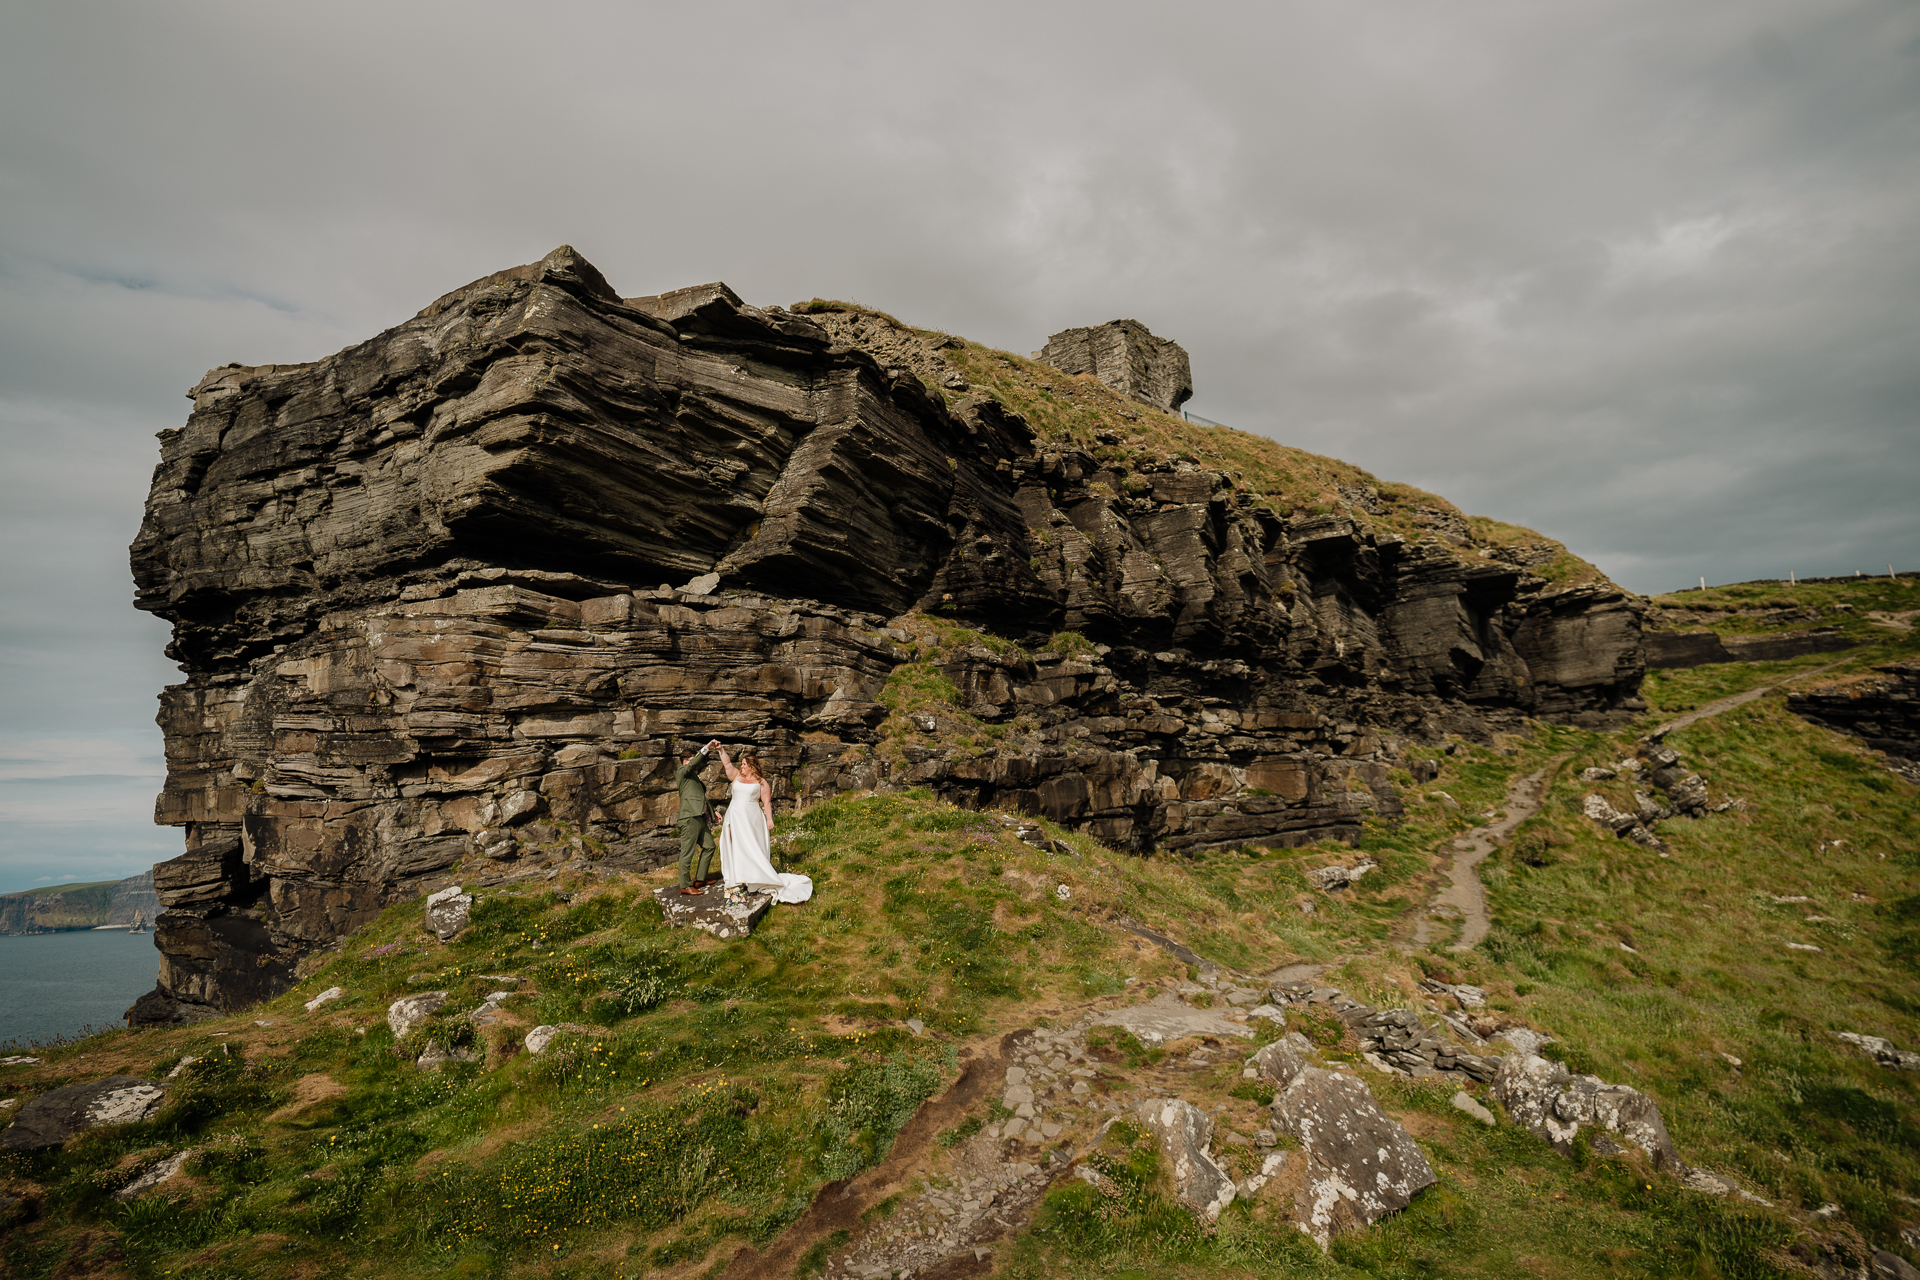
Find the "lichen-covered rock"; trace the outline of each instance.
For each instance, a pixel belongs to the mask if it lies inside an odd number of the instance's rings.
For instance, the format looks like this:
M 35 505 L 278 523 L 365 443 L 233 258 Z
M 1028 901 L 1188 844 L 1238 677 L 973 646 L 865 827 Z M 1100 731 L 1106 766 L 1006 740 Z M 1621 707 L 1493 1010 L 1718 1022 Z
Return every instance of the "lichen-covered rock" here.
M 1277 1090 L 1284 1090 L 1308 1065 L 1304 1052 L 1286 1039 L 1261 1047 L 1248 1060 L 1248 1064 L 1258 1072 L 1260 1077 L 1273 1084 Z
M 42 1150 L 58 1146 L 79 1132 L 109 1125 L 136 1123 L 154 1117 L 167 1097 L 167 1087 L 142 1078 L 120 1075 L 51 1090 L 25 1103 L 0 1138 L 0 1149 L 20 1151 Z
M 1679 1161 L 1656 1102 L 1629 1086 L 1608 1084 L 1594 1076 L 1573 1074 L 1565 1065 L 1525 1053 L 1506 1058 L 1493 1082 L 1493 1092 L 1515 1123 L 1534 1132 L 1564 1154 L 1572 1154 L 1574 1139 L 1583 1127 L 1592 1130 L 1591 1140 L 1602 1153 L 1622 1149 L 1605 1135 L 1613 1135 L 1647 1152 L 1657 1168 L 1673 1168 Z
M 155 869 L 160 982 L 129 1018 L 176 1024 L 283 992 L 301 956 L 371 921 L 385 906 L 443 888 L 457 863 L 470 878 L 604 853 L 639 869 L 673 859 L 675 742 L 719 737 L 755 745 L 782 807 L 852 790 L 924 786 L 961 805 L 1026 810 L 1123 848 L 1191 850 L 1357 838 L 1366 820 L 1400 811 L 1389 777 L 1409 741 L 1550 717 L 1620 714 L 1641 675 L 1637 602 L 1605 584 L 1559 591 L 1522 567 L 1395 537 L 1347 516 L 1278 513 L 1223 469 L 1046 441 L 993 399 L 941 400 L 906 366 L 862 349 L 865 320 L 752 308 L 720 284 L 622 300 L 591 265 L 567 248 L 456 290 L 389 331 L 312 364 L 219 367 L 194 387 L 191 418 L 165 435 L 133 561 L 138 605 L 174 623 L 170 653 L 187 674 L 160 699 L 169 771 L 156 820 L 184 828 L 185 853 Z M 989 756 L 953 749 L 940 719 L 904 752 L 879 751 L 887 677 L 919 651 L 904 627 L 918 609 L 1029 643 L 1031 653 L 981 645 L 941 658 L 971 725 L 1023 726 Z M 1054 653 L 1043 642 L 1065 628 L 1099 645 Z
M 468 925 L 474 899 L 471 894 L 466 893 L 458 886 L 450 886 L 428 896 L 425 905 L 425 927 L 443 941 L 449 941 Z
M 1416 1193 L 1438 1180 L 1430 1165 L 1404 1127 L 1381 1112 L 1367 1085 L 1350 1074 L 1307 1067 L 1272 1102 L 1276 1126 L 1299 1140 L 1304 1174 L 1296 1196 L 1297 1222 L 1323 1247 L 1341 1230 L 1372 1224 L 1385 1214 L 1405 1208 Z
M 450 995 L 445 991 L 429 991 L 397 999 L 390 1005 L 386 1019 L 395 1040 L 403 1040 L 414 1027 L 427 1019 L 445 1005 Z
M 1173 1181 L 1176 1198 L 1210 1223 L 1237 1195 L 1234 1179 L 1214 1160 L 1209 1149 L 1213 1130 L 1212 1119 L 1190 1103 L 1180 1099 L 1150 1099 L 1139 1103 L 1134 1112 L 1141 1123 L 1157 1140 Z

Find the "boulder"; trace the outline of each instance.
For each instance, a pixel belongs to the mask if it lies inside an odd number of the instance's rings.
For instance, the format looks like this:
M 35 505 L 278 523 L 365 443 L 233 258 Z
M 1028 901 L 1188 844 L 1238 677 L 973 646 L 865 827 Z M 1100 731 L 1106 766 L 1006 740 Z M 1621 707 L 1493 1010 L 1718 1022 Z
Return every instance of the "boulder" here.
M 1457 1091 L 1450 1100 L 1452 1106 L 1479 1122 L 1489 1127 L 1495 1126 L 1497 1122 L 1493 1113 L 1470 1095 L 1463 1091 Z
M 387 1015 L 387 1022 L 396 1040 L 403 1040 L 413 1028 L 436 1012 L 447 1002 L 449 995 L 447 991 L 430 991 L 400 998 L 391 1003 Z
M 1209 1222 L 1216 1221 L 1220 1213 L 1236 1196 L 1234 1179 L 1214 1161 L 1209 1149 L 1213 1130 L 1212 1119 L 1192 1104 L 1180 1099 L 1149 1099 L 1138 1104 L 1134 1112 L 1143 1126 L 1156 1137 L 1171 1174 L 1177 1199 Z
M 114 1193 L 115 1198 L 123 1201 L 135 1199 L 180 1173 L 188 1159 L 198 1153 L 199 1149 L 195 1148 L 174 1154 L 159 1161 L 127 1185 Z
M 1288 1040 L 1282 1040 L 1262 1047 L 1246 1061 L 1256 1070 L 1261 1078 L 1275 1085 L 1276 1090 L 1284 1090 L 1308 1065 L 1305 1053 Z
M 1584 1128 L 1591 1130 L 1594 1148 L 1606 1154 L 1623 1150 L 1606 1135 L 1614 1135 L 1648 1153 L 1657 1168 L 1676 1168 L 1679 1160 L 1655 1101 L 1629 1086 L 1609 1084 L 1592 1075 L 1574 1075 L 1565 1065 L 1525 1053 L 1505 1059 L 1493 1083 L 1494 1094 L 1517 1125 L 1529 1129 L 1564 1154 L 1571 1155 L 1575 1136 Z
M 474 898 L 457 886 L 450 886 L 428 896 L 425 906 L 425 927 L 444 942 L 450 940 L 468 925 Z
M 743 938 L 749 935 L 768 911 L 775 898 L 775 890 L 747 886 L 731 896 L 718 885 L 711 886 L 700 896 L 681 895 L 675 885 L 654 889 L 653 896 L 670 928 L 692 927 L 724 940 Z
M 1369 1089 L 1359 1079 L 1345 1073 L 1307 1067 L 1272 1102 L 1276 1126 L 1297 1138 L 1306 1170 L 1296 1206 L 1302 1228 L 1324 1247 L 1337 1232 L 1374 1223 L 1385 1214 L 1405 1208 L 1415 1194 L 1438 1179 L 1406 1128 L 1381 1112 Z
M 136 1123 L 150 1119 L 160 1111 L 168 1092 L 166 1086 L 137 1077 L 118 1075 L 95 1081 L 62 1087 L 38 1096 L 22 1106 L 12 1124 L 0 1136 L 0 1149 L 20 1151 L 42 1150 L 59 1146 L 79 1132 L 109 1125 Z

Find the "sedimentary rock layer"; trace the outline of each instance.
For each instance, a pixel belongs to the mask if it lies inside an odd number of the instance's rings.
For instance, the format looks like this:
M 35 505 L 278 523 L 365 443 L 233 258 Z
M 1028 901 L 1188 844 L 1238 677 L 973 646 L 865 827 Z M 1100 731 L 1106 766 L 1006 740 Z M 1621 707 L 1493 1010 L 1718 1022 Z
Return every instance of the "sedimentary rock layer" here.
M 170 774 L 156 820 L 184 828 L 187 853 L 157 868 L 162 979 L 135 1017 L 163 1021 L 235 1006 L 284 987 L 299 957 L 460 868 L 466 876 L 577 853 L 651 860 L 671 850 L 673 743 L 716 736 L 757 746 L 781 808 L 850 788 L 925 785 L 964 804 L 1023 807 L 1137 850 L 1313 841 L 1398 810 L 1388 774 L 1408 741 L 1542 715 L 1600 720 L 1631 706 L 1642 669 L 1637 606 L 1608 585 L 1557 592 L 1523 568 L 1374 532 L 1353 513 L 1291 519 L 1253 501 L 1229 474 L 1162 457 L 1105 458 L 1045 441 L 993 399 L 942 396 L 800 315 L 746 306 L 722 284 L 621 301 L 591 265 L 567 249 L 448 294 L 403 325 L 312 365 L 216 368 L 195 389 L 187 426 L 167 434 L 133 561 L 139 605 L 170 619 L 185 680 L 161 695 Z M 896 695 L 905 677 L 949 682 L 954 696 L 922 716 Z M 986 637 L 929 648 L 925 634 L 951 620 Z

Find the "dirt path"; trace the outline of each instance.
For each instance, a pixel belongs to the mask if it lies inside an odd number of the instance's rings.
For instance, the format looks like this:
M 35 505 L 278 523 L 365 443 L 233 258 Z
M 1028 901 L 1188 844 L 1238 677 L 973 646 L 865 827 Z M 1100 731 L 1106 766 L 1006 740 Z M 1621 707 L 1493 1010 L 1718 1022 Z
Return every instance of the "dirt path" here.
M 1648 738 L 1658 741 L 1670 734 L 1687 728 L 1704 719 L 1710 718 L 1757 700 L 1764 695 L 1789 683 L 1823 673 L 1843 664 L 1847 659 L 1841 659 L 1769 684 L 1759 686 L 1708 704 L 1650 732 Z
M 1505 816 L 1494 822 L 1461 834 L 1452 840 L 1453 860 L 1447 872 L 1449 882 L 1421 911 L 1416 921 L 1409 949 L 1425 948 L 1431 940 L 1435 908 L 1451 907 L 1459 912 L 1463 920 L 1460 936 L 1449 949 L 1456 952 L 1469 950 L 1484 939 L 1490 927 L 1490 915 L 1484 888 L 1477 875 L 1477 867 L 1514 830 L 1539 810 L 1549 773 L 1567 759 L 1561 757 L 1510 784 L 1504 806 Z
M 1464 919 L 1460 936 L 1448 949 L 1457 952 L 1469 950 L 1484 939 L 1490 927 L 1490 914 L 1484 889 L 1476 869 L 1516 828 L 1537 813 L 1544 798 L 1546 779 L 1568 757 L 1560 757 L 1509 785 L 1502 819 L 1456 836 L 1452 842 L 1453 861 L 1447 870 L 1448 883 L 1419 911 L 1407 949 L 1423 948 L 1431 942 L 1434 926 L 1432 917 L 1436 909 L 1452 908 Z M 1829 671 L 1847 661 L 1843 659 L 1714 701 L 1653 730 L 1646 736 L 1653 741 L 1754 701 L 1787 684 Z

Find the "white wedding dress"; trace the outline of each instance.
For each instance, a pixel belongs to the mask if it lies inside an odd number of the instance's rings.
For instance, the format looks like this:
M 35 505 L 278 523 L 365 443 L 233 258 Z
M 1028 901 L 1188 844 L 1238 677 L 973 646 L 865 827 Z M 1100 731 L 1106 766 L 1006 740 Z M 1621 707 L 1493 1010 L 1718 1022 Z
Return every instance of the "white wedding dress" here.
M 810 877 L 800 874 L 777 872 L 771 864 L 769 831 L 760 804 L 760 783 L 735 782 L 732 786 L 726 816 L 718 844 L 722 880 L 729 885 L 738 883 L 776 889 L 776 902 L 801 903 L 812 897 L 813 887 Z

